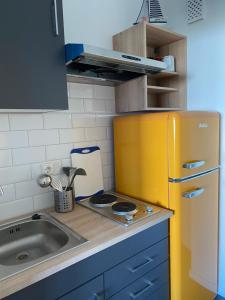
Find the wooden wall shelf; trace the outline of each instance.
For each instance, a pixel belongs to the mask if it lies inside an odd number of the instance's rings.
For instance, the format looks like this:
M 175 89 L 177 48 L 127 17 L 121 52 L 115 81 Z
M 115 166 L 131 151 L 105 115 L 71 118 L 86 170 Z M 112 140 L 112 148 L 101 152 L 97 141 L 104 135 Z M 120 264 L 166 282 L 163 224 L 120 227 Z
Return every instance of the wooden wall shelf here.
M 155 26 L 145 22 L 143 22 L 128 29 L 118 34 L 113 37 L 113 45 L 115 50 L 146 57 L 166 56 L 171 55 L 175 57 L 176 71 L 172 72 L 166 70 L 156 74 L 149 74 L 127 82 L 116 87 L 116 108 L 118 113 L 127 112 L 149 110 L 186 110 L 186 76 L 187 44 L 186 37 L 163 28 Z

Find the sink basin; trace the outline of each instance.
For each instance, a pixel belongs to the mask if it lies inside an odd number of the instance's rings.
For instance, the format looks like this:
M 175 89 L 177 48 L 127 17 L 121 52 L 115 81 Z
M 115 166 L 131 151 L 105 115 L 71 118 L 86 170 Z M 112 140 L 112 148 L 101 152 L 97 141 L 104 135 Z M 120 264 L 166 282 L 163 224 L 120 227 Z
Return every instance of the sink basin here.
M 34 265 L 56 256 L 62 253 L 78 246 L 88 241 L 87 240 L 58 221 L 49 215 L 41 213 L 19 220 L 0 226 L 0 280 L 24 270 Z

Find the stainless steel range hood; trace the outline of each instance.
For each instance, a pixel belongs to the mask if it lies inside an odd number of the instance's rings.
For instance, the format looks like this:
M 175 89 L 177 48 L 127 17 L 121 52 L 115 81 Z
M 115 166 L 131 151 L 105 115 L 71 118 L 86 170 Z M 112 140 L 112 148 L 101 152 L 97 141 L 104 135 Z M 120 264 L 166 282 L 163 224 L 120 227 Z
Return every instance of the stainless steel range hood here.
M 78 82 L 99 84 L 115 86 L 131 79 L 136 78 L 142 75 L 150 73 L 156 73 L 167 68 L 164 62 L 159 61 L 116 51 L 104 49 L 84 44 L 68 44 L 65 46 L 66 54 L 67 75 L 70 81 Z

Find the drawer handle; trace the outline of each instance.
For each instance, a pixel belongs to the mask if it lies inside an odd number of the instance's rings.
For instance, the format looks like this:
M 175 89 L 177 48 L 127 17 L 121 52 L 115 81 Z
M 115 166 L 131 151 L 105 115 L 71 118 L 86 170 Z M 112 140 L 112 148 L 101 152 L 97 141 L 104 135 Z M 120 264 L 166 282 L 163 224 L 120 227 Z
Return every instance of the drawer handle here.
M 94 293 L 94 298 L 95 300 L 99 300 L 103 299 L 102 296 L 103 293 Z
M 59 36 L 59 29 L 58 16 L 57 1 L 58 0 L 53 0 L 53 3 L 54 17 L 55 33 L 56 36 Z
M 153 262 L 153 259 L 148 257 L 146 257 L 146 261 L 139 265 L 135 267 L 128 269 L 133 273 L 134 273 L 138 271 L 150 263 Z
M 134 293 L 130 293 L 130 298 L 135 299 L 139 298 L 141 296 L 151 288 L 155 285 L 154 284 L 153 282 L 148 280 L 147 282 L 146 280 L 147 286 L 142 289 L 139 291 Z
M 187 192 L 183 193 L 183 195 L 182 195 L 184 198 L 191 199 L 195 197 L 200 196 L 203 192 L 204 194 L 205 189 L 203 188 L 197 188 L 197 189 Z
M 206 162 L 202 160 L 198 160 L 200 161 L 195 161 L 183 164 L 183 168 L 190 169 L 198 168 L 204 165 L 205 165 Z

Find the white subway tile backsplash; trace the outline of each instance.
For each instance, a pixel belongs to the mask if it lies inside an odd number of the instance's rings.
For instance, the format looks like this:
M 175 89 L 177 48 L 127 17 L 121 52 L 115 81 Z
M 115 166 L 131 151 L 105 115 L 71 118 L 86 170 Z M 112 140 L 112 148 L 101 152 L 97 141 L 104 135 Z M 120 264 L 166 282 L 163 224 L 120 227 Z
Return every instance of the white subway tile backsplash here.
M 54 196 L 53 192 L 49 192 L 49 193 L 38 195 L 33 197 L 34 205 L 34 210 L 37 211 L 42 209 L 46 209 L 54 206 Z
M 0 221 L 26 214 L 32 212 L 34 209 L 32 196 L 28 198 L 22 199 L 14 201 L 4 203 L 0 204 Z
M 103 177 L 106 178 L 110 178 L 114 177 L 114 169 L 113 165 L 107 165 L 103 166 Z
M 28 132 L 29 142 L 30 145 L 33 146 L 49 145 L 54 144 L 59 144 L 59 136 L 58 129 L 52 129 L 50 130 L 33 130 Z
M 17 182 L 15 186 L 16 192 L 16 199 L 19 199 L 41 194 L 49 192 L 52 190 L 51 187 L 45 188 L 40 187 L 35 179 L 30 181 L 27 181 L 18 183 Z
M 110 152 L 101 152 L 102 164 L 105 165 L 113 165 L 114 162 L 112 153 Z
M 17 166 L 6 168 L 0 168 L 0 185 L 6 185 L 28 180 L 31 178 L 31 169 L 30 165 L 26 165 L 28 166 Z
M 104 99 L 115 99 L 115 89 L 114 87 L 104 86 L 95 85 L 93 86 L 94 88 L 94 93 L 93 98 Z
M 12 155 L 11 150 L 0 150 L 0 167 L 7 167 L 12 165 Z
M 111 140 L 101 140 L 103 141 L 98 141 L 97 144 L 100 148 L 102 152 L 108 152 L 112 153 L 113 149 L 113 141 Z
M 104 190 L 106 191 L 110 191 L 114 189 L 114 183 L 113 178 L 104 178 L 103 185 L 104 183 Z
M 70 156 L 70 152 L 73 148 L 73 144 L 69 143 L 71 144 L 63 144 L 48 146 L 46 148 L 46 155 L 47 161 L 52 160 L 62 159 L 69 158 Z
M 99 127 L 109 127 L 111 126 L 112 128 L 113 117 L 111 116 L 101 116 L 101 115 L 97 117 L 96 120 L 96 126 Z
M 69 98 L 69 110 L 72 112 L 80 113 L 84 113 L 85 109 L 84 108 L 84 100 L 80 98 Z
M 42 114 L 31 114 L 25 113 L 27 114 L 9 114 L 10 129 L 13 130 L 18 130 L 37 129 L 42 129 L 43 127 L 43 118 Z
M 113 100 L 107 100 L 106 102 L 105 100 L 106 112 L 109 113 L 115 114 L 116 110 L 115 105 L 115 101 Z
M 113 128 L 112 127 L 108 127 L 107 130 L 107 139 L 111 139 L 112 141 L 113 137 Z
M 48 129 L 61 128 L 70 128 L 72 127 L 71 114 L 65 113 L 48 113 L 44 115 L 44 127 Z
M 71 167 L 72 165 L 71 159 L 63 159 L 62 162 L 62 167 Z
M 4 194 L 0 199 L 0 220 L 5 219 L 49 207 L 54 205 L 53 197 L 53 193 L 51 188 L 44 189 L 38 186 L 36 180 L 38 176 L 42 173 L 42 165 L 48 163 L 54 166 L 54 174 L 59 174 L 62 166 L 71 166 L 70 152 L 74 148 L 88 147 L 97 145 L 101 148 L 105 190 L 110 190 L 114 187 L 113 156 L 112 125 L 112 120 L 115 114 L 114 88 L 68 83 L 69 105 L 69 111 L 59 112 L 37 113 L 24 113 L 0 114 L 0 185 L 3 186 Z
M 95 115 L 89 116 L 80 116 L 76 114 L 74 114 L 73 113 L 72 118 L 73 127 L 81 127 L 79 128 L 86 127 L 95 127 L 96 125 L 96 119 Z
M 89 140 L 93 139 L 97 141 L 98 140 L 103 140 L 107 138 L 107 129 L 104 127 L 95 127 L 93 128 L 86 128 L 86 139 Z
M 97 142 L 95 141 L 87 141 L 85 142 L 80 142 L 74 143 L 74 148 L 82 148 L 96 146 L 97 144 Z
M 3 195 L 0 196 L 0 203 L 2 203 L 10 201 L 14 201 L 15 199 L 15 188 L 14 184 L 10 184 L 8 185 L 3 185 L 2 187 L 3 191 Z
M 74 83 L 69 85 L 69 89 L 70 97 L 73 98 L 93 98 L 94 91 L 93 85 L 84 84 Z
M 104 100 L 96 99 L 84 99 L 84 101 L 85 111 L 89 113 L 94 112 L 102 113 L 106 112 L 106 102 Z
M 24 147 L 28 146 L 28 139 L 27 132 L 25 131 L 11 131 L 7 132 L 0 132 L 0 149 L 9 148 L 15 148 Z
M 16 165 L 30 164 L 34 163 L 41 162 L 45 161 L 45 147 L 43 146 L 41 147 L 36 147 L 24 148 L 14 149 L 13 152 L 13 164 Z
M 8 131 L 9 129 L 9 123 L 8 114 L 0 114 L 0 131 Z
M 77 128 L 73 129 L 63 129 L 59 130 L 60 138 L 60 142 L 62 143 L 66 143 L 77 142 L 84 141 L 85 139 L 85 132 L 84 128 Z

